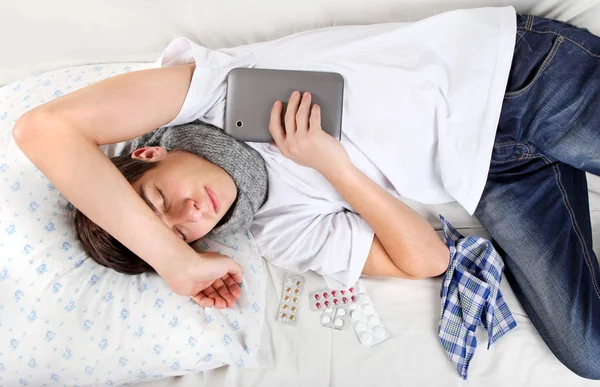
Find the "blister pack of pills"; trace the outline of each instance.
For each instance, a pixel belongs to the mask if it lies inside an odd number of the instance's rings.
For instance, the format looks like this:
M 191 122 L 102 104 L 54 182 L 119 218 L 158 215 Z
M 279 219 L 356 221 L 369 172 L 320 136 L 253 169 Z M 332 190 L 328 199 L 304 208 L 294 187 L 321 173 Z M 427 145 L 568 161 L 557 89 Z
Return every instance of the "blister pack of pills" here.
M 285 278 L 281 297 L 278 310 L 277 322 L 278 321 L 285 324 L 296 325 L 298 317 L 300 298 L 305 283 L 305 279 L 303 276 L 295 274 L 288 274 Z
M 349 311 L 350 319 L 355 331 L 363 345 L 372 346 L 381 342 L 390 337 L 390 333 L 384 324 L 366 290 L 362 284 L 358 284 L 354 287 L 359 291 L 355 292 L 360 296 L 360 301 L 349 306 Z
M 309 298 L 309 305 L 311 310 L 314 311 L 346 306 L 356 303 L 359 299 L 359 295 L 353 287 L 348 289 L 326 289 L 310 293 Z
M 348 324 L 347 318 L 348 312 L 345 308 L 339 307 L 341 308 L 330 308 L 323 310 L 321 317 L 321 325 L 325 327 L 336 329 L 340 330 L 345 328 Z

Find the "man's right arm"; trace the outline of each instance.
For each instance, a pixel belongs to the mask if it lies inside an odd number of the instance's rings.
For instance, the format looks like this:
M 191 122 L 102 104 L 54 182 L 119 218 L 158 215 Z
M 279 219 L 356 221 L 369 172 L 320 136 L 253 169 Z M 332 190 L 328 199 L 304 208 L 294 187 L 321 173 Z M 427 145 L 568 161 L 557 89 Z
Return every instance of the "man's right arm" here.
M 285 115 L 285 127 L 281 123 L 282 103 L 278 100 L 272 108 L 270 130 L 277 145 L 284 156 L 301 165 L 313 168 L 322 174 L 359 215 L 363 217 L 372 228 L 375 234 L 367 262 L 372 269 L 366 272 L 379 275 L 393 275 L 405 278 L 423 278 L 437 276 L 446 271 L 449 263 L 449 253 L 448 249 L 427 221 L 404 203 L 393 196 L 353 165 L 345 149 L 341 143 L 321 129 L 320 107 L 311 104 L 311 96 L 308 92 L 301 96 L 298 92 L 294 92 L 289 101 Z M 391 260 L 399 270 L 372 270 L 373 266 L 380 266 L 376 262 L 389 266 Z
M 147 261 L 169 284 L 176 293 L 195 296 L 205 284 L 230 273 L 236 282 L 241 282 L 241 268 L 230 259 L 210 260 L 207 267 L 200 269 L 202 257 L 169 230 L 143 201 L 98 146 L 136 138 L 172 121 L 183 105 L 193 75 L 194 64 L 133 72 L 107 79 L 40 106 L 23 115 L 16 123 L 13 133 L 15 140 L 24 153 L 73 205 L 140 257 Z M 195 273 L 196 279 L 190 280 L 191 273 Z

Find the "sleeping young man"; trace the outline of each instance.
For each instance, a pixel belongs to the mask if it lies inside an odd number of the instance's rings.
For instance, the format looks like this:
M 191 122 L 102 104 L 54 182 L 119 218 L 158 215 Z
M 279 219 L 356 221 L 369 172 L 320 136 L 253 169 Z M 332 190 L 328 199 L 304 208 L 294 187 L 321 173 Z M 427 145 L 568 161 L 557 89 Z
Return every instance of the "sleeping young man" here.
M 302 33 L 275 41 L 222 50 L 209 50 L 180 38 L 171 43 L 161 58 L 161 68 L 124 74 L 92 85 L 35 108 L 18 120 L 13 133 L 21 149 L 78 209 L 77 226 L 85 250 L 101 264 L 131 274 L 154 269 L 179 294 L 188 295 L 204 306 L 230 307 L 240 294 L 241 270 L 232 260 L 214 253 L 196 253 L 188 244 L 207 234 L 226 235 L 250 228 L 262 255 L 275 264 L 294 271 L 314 270 L 332 281 L 350 285 L 362 274 L 417 279 L 444 274 L 449 262 L 449 250 L 425 220 L 399 200 L 399 196 L 429 203 L 458 202 L 479 220 L 492 237 L 506 263 L 508 279 L 536 328 L 555 355 L 574 372 L 586 378 L 600 379 L 600 272 L 593 248 L 585 171 L 600 175 L 600 38 L 568 24 L 536 17 L 517 15 L 511 7 L 455 11 L 410 24 L 339 27 Z M 273 102 L 270 129 L 276 144 L 242 144 L 221 133 L 226 74 L 232 68 L 240 66 L 341 72 L 346 81 L 343 136 L 340 143 L 321 129 L 319 107 L 311 104 L 310 94 L 293 93 L 281 123 L 282 102 Z M 97 146 L 131 140 L 130 153 L 110 161 Z

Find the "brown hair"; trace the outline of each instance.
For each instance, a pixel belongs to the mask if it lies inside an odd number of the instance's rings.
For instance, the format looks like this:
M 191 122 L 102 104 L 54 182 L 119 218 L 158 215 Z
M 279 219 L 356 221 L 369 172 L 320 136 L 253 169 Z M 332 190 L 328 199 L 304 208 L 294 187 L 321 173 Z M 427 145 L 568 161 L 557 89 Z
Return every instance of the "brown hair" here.
M 154 271 L 152 267 L 91 220 L 79 210 L 76 210 L 75 221 L 75 228 L 84 250 L 88 255 L 98 263 L 104 266 L 125 274 L 139 274 Z M 138 180 L 148 171 L 156 167 L 160 162 L 148 162 L 131 158 L 131 154 L 110 158 L 113 163 L 125 177 L 130 184 L 134 183 Z

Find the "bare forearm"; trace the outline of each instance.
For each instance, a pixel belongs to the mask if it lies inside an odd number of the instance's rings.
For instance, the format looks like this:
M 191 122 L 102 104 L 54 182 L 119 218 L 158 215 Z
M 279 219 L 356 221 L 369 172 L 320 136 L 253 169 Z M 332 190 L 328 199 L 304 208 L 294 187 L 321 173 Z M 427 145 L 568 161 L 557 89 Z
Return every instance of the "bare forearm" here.
M 170 71 L 154 70 L 137 74 L 132 73 L 93 85 L 33 110 L 20 119 L 14 129 L 14 135 L 18 145 L 27 156 L 58 189 L 63 195 L 92 220 L 152 266 L 163 276 L 176 261 L 192 257 L 194 253 L 192 249 L 168 230 L 136 193 L 131 186 L 110 161 L 99 149 L 98 145 L 131 139 L 151 131 L 174 118 L 182 104 L 190 82 L 191 72 L 184 67 Z
M 311 93 L 294 92 L 289 99 L 285 114 L 285 129 L 281 123 L 282 103 L 278 100 L 272 108 L 269 129 L 278 147 L 284 156 L 300 165 L 313 168 L 321 173 L 356 211 L 370 224 L 389 257 L 402 272 L 413 278 L 419 278 L 435 276 L 446 270 L 449 258 L 448 250 L 427 222 L 403 203 L 392 196 L 353 166 L 348 154 L 341 143 L 323 131 L 321 127 L 320 106 L 311 104 Z M 378 250 L 372 248 L 369 255 L 379 255 Z M 377 239 L 373 246 L 377 247 Z
M 71 150 L 64 152 L 52 152 L 53 159 L 51 163 L 44 157 L 39 156 L 44 153 L 36 143 L 24 144 L 23 149 L 33 162 L 60 191 L 64 196 L 87 216 L 135 253 L 149 263 L 161 276 L 176 260 L 191 256 L 191 248 L 169 231 L 147 206 L 142 201 L 122 175 L 115 173 L 113 165 L 96 145 L 71 137 L 63 137 L 60 145 L 54 142 L 45 144 L 46 149 L 65 147 Z
M 81 89 L 45 104 L 35 109 L 30 113 L 44 116 L 62 123 L 61 131 L 72 130 L 93 141 L 98 145 L 111 144 L 136 138 L 172 121 L 180 110 L 188 90 L 195 65 L 191 64 L 179 66 L 138 71 L 116 76 Z M 36 131 L 38 136 L 53 136 L 53 132 L 42 126 L 42 128 L 29 128 Z
M 448 250 L 431 226 L 421 216 L 374 182 L 367 176 L 353 166 L 349 166 L 333 172 L 325 171 L 325 176 L 350 205 L 370 224 L 381 243 L 390 257 L 399 264 L 400 269 L 415 277 L 424 277 L 441 274 L 448 262 Z

